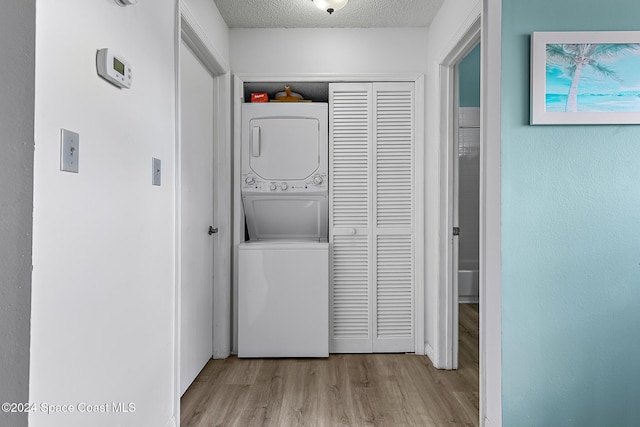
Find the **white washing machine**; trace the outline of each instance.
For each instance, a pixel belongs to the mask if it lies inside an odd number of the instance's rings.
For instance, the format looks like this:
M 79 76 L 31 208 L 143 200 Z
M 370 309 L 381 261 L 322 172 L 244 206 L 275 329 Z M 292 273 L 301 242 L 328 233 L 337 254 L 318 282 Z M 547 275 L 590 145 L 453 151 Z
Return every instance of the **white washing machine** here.
M 279 241 L 277 242 L 248 242 L 241 244 L 239 249 L 238 338 L 238 356 L 242 358 L 261 357 L 329 357 L 329 336 L 328 243 Z
M 238 301 L 238 357 L 327 357 L 329 346 L 329 296 L 328 193 L 328 105 L 324 103 L 256 103 L 242 105 L 242 198 L 249 240 L 239 246 Z

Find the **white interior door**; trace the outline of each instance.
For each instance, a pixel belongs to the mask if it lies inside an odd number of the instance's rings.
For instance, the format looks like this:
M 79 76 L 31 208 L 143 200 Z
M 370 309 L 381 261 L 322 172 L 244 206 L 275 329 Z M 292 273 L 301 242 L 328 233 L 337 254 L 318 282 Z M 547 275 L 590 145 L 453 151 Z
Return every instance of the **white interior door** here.
M 373 157 L 372 226 L 374 279 L 373 332 L 373 352 L 411 352 L 415 351 L 414 328 L 414 245 L 415 238 L 414 215 L 414 86 L 413 82 L 375 82 L 373 86 L 374 105 L 373 126 Z
M 451 252 L 451 278 L 452 286 L 451 290 L 453 303 L 451 321 L 451 330 L 453 335 L 451 369 L 458 369 L 459 335 L 459 286 L 458 273 L 459 269 L 460 227 L 459 215 L 460 203 L 460 182 L 459 151 L 460 135 L 459 99 L 458 66 L 455 67 L 454 115 L 453 119 L 454 129 L 454 134 L 453 143 L 451 148 L 452 164 L 452 190 L 453 194 L 451 198 L 452 206 L 451 208 L 453 229 L 450 230 Z
M 371 83 L 334 83 L 329 86 L 330 96 L 330 203 L 329 238 L 331 246 L 330 308 L 330 353 L 372 353 L 372 306 L 374 301 L 371 287 L 373 274 L 371 256 L 372 252 L 371 231 L 372 218 L 371 199 L 372 141 L 373 135 L 371 118 L 373 113 L 372 87 Z
M 330 241 L 332 246 L 331 297 L 331 353 L 411 352 L 415 350 L 414 327 L 414 141 L 414 87 L 412 82 L 371 83 L 338 83 L 330 85 L 330 178 L 332 185 L 330 191 Z
M 208 233 L 209 225 L 214 225 L 213 219 L 214 173 L 213 168 L 214 114 L 214 78 L 182 40 L 180 52 L 180 231 L 181 287 L 180 393 L 183 394 L 213 354 L 213 260 L 214 236 Z

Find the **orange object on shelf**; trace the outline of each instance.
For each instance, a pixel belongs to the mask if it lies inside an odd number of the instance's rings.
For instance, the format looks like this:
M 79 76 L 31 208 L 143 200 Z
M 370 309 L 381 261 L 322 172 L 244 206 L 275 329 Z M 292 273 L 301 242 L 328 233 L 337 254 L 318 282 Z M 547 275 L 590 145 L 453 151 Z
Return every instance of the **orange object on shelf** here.
M 252 93 L 251 96 L 251 102 L 267 102 L 269 101 L 268 94 L 265 92 L 262 92 L 258 93 Z
M 304 98 L 299 94 L 291 91 L 290 87 L 286 86 L 284 92 L 278 92 L 275 96 L 275 101 L 282 102 L 304 102 Z

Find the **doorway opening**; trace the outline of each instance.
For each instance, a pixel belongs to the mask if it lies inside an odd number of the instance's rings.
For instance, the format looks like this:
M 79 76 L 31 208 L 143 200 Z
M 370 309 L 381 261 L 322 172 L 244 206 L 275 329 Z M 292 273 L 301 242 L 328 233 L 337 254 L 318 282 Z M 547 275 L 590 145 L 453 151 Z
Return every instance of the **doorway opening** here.
M 441 202 L 438 247 L 440 256 L 436 320 L 436 345 L 433 355 L 440 369 L 453 369 L 454 344 L 458 344 L 458 301 L 452 281 L 453 223 L 452 207 L 453 195 L 452 152 L 454 133 L 455 67 L 481 39 L 481 78 L 480 185 L 479 287 L 480 291 L 479 312 L 480 322 L 479 345 L 479 403 L 481 425 L 500 425 L 501 403 L 501 274 L 500 263 L 501 255 L 500 220 L 501 216 L 500 119 L 501 10 L 500 1 L 484 0 L 481 7 L 476 8 L 460 28 L 440 58 L 439 82 L 440 140 L 439 150 L 440 182 L 440 198 Z
M 441 126 L 440 164 L 441 170 L 441 198 L 443 202 L 441 211 L 440 246 L 442 256 L 438 323 L 439 369 L 473 369 L 481 379 L 483 374 L 480 370 L 480 335 L 479 320 L 481 311 L 479 278 L 480 268 L 479 222 L 481 151 L 480 112 L 481 108 L 480 89 L 480 54 L 481 22 L 479 14 L 463 31 L 440 62 Z
M 457 303 L 458 311 L 457 320 L 454 324 L 454 334 L 457 330 L 457 339 L 454 335 L 453 368 L 457 370 L 460 357 L 466 358 L 465 363 L 478 363 L 478 330 L 476 326 L 479 316 L 479 223 L 480 177 L 480 44 L 478 43 L 455 67 L 455 100 L 458 104 L 454 110 L 454 139 L 451 147 L 453 164 L 453 184 L 452 211 L 454 228 L 452 234 L 452 271 L 451 275 L 454 299 Z
M 442 130 L 441 141 L 441 169 L 443 174 L 441 184 L 442 197 L 445 201 L 441 215 L 441 252 L 443 256 L 443 272 L 439 320 L 439 367 L 445 369 L 458 369 L 459 335 L 459 315 L 460 291 L 459 286 L 460 254 L 460 236 L 463 232 L 460 224 L 459 205 L 460 183 L 459 170 L 461 155 L 464 163 L 473 163 L 474 157 L 477 164 L 476 169 L 479 175 L 480 131 L 480 102 L 479 87 L 476 94 L 465 89 L 465 105 L 469 96 L 478 107 L 465 107 L 461 116 L 460 66 L 468 55 L 472 59 L 476 54 L 479 65 L 480 17 L 470 26 L 441 62 L 440 74 Z M 479 277 L 478 213 L 475 218 L 466 221 L 466 234 L 468 238 L 463 253 L 465 271 L 465 280 L 469 281 L 468 288 L 462 291 L 465 302 L 477 302 L 479 293 L 473 292 L 480 287 L 474 284 L 473 277 Z M 478 179 L 469 178 L 464 180 L 465 192 L 468 196 L 465 205 L 478 205 L 479 197 Z M 473 80 L 480 79 L 479 70 L 474 67 Z M 469 54 L 475 49 L 479 49 L 473 55 Z M 476 226 L 468 226 L 475 220 Z

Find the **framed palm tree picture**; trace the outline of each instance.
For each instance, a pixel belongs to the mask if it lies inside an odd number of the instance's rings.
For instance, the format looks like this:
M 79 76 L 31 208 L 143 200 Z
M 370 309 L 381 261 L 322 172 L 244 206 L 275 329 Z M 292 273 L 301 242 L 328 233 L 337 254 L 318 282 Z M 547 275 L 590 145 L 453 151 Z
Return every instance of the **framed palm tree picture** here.
M 533 32 L 531 38 L 531 110 L 530 124 L 640 124 L 640 31 L 625 31 L 623 32 Z

